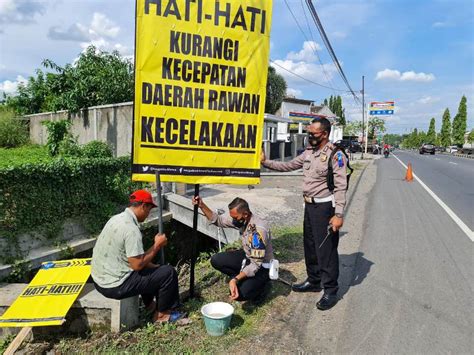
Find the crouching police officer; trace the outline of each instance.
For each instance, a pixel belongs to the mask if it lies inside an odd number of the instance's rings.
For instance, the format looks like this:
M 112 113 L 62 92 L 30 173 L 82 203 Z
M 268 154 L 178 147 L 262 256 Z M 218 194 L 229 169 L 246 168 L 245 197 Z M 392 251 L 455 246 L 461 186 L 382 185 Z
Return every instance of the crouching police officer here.
M 198 205 L 210 222 L 220 227 L 234 228 L 240 231 L 243 250 L 222 252 L 216 254 L 211 257 L 211 264 L 214 268 L 231 277 L 229 283 L 230 299 L 239 301 L 254 300 L 258 300 L 262 297 L 265 287 L 269 280 L 269 272 L 270 262 L 273 258 L 273 250 L 271 240 L 271 234 L 267 223 L 251 212 L 248 203 L 244 199 L 236 198 L 228 205 L 229 211 L 229 215 L 219 215 L 210 209 L 199 196 L 195 196 L 192 201 L 194 205 Z
M 338 301 L 337 295 L 338 287 L 339 263 L 337 250 L 339 239 L 339 230 L 343 224 L 343 212 L 346 201 L 345 196 L 347 185 L 346 165 L 347 161 L 345 155 L 328 141 L 331 129 L 331 124 L 326 118 L 313 120 L 307 128 L 309 145 L 303 153 L 289 162 L 279 162 L 266 160 L 263 152 L 261 162 L 265 167 L 279 171 L 289 171 L 303 168 L 303 191 L 305 204 L 304 221 L 304 249 L 307 278 L 304 282 L 293 285 L 292 290 L 298 292 L 318 292 L 324 289 L 324 294 L 316 305 L 319 310 L 326 310 L 334 306 Z

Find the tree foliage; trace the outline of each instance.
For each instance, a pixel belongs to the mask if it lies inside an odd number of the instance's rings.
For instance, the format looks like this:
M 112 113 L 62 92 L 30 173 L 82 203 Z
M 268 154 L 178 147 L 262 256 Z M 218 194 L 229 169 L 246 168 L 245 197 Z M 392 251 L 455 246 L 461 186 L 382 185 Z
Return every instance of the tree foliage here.
M 283 100 L 286 94 L 287 85 L 285 79 L 279 74 L 275 70 L 272 66 L 268 66 L 268 72 L 266 93 L 265 110 L 266 113 L 274 114 L 280 107 Z
M 36 72 L 36 77 L 30 77 L 26 85 L 20 85 L 16 96 L 8 97 L 6 101 L 7 106 L 12 107 L 18 114 L 27 114 L 48 111 L 68 110 L 72 112 L 77 112 L 84 108 L 97 105 L 109 104 L 133 100 L 134 87 L 133 66 L 132 61 L 122 58 L 117 51 L 110 53 L 97 50 L 93 45 L 85 50 L 73 64 L 66 64 L 63 68 L 48 58 L 42 62 L 42 66 L 51 71 L 46 73 L 39 69 Z
M 345 110 L 343 107 L 342 101 L 342 97 L 340 96 L 333 96 L 331 95 L 329 99 L 324 99 L 323 104 L 327 106 L 338 118 L 337 117 L 337 122 L 339 125 L 346 126 L 347 122 L 346 124 Z
M 430 119 L 430 123 L 428 131 L 426 135 L 426 139 L 428 143 L 430 143 L 435 144 L 436 138 L 435 122 L 435 118 Z
M 403 136 L 398 134 L 386 134 L 383 136 L 383 140 L 385 144 L 386 143 L 392 146 L 399 146 L 403 140 Z
M 447 147 L 452 144 L 451 143 L 451 126 L 450 113 L 448 108 L 445 109 L 442 120 L 442 125 L 440 135 L 440 140 L 441 146 L 446 147 Z
M 11 148 L 20 146 L 28 143 L 29 139 L 29 134 L 27 125 L 22 121 L 15 117 L 14 111 L 8 109 L 3 106 L 0 106 L 0 147 L 7 148 Z
M 470 143 L 474 143 L 474 129 L 471 129 L 471 130 L 467 138 L 467 142 Z
M 462 96 L 461 100 L 459 104 L 458 111 L 452 122 L 452 142 L 458 146 L 462 146 L 464 142 L 464 136 L 466 132 L 467 126 L 467 100 L 465 96 Z

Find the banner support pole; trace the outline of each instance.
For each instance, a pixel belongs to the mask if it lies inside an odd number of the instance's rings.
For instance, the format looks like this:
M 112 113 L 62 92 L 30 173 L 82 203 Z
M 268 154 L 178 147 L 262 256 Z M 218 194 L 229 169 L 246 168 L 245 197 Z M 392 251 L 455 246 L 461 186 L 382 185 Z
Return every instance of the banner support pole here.
M 163 226 L 163 201 L 161 183 L 161 179 L 159 171 L 157 170 L 156 172 L 155 170 L 156 184 L 158 204 L 158 215 L 159 219 L 158 224 L 158 230 L 159 234 L 163 234 L 164 227 Z M 164 249 L 162 247 L 160 250 L 160 265 L 164 265 L 165 261 Z
M 189 295 L 191 299 L 195 297 L 194 287 L 195 281 L 195 266 L 196 260 L 197 238 L 198 238 L 197 233 L 198 211 L 198 205 L 194 205 L 193 216 L 193 222 L 192 245 L 191 257 L 190 278 L 190 282 Z M 200 185 L 195 183 L 194 195 L 195 197 L 199 196 L 199 189 Z

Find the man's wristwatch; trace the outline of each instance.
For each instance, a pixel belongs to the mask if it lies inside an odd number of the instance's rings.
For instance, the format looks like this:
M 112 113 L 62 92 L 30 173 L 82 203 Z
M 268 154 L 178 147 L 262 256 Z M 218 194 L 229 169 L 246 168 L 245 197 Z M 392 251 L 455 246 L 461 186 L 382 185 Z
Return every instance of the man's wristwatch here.
M 343 218 L 345 216 L 341 213 L 335 213 L 335 216 L 339 218 Z

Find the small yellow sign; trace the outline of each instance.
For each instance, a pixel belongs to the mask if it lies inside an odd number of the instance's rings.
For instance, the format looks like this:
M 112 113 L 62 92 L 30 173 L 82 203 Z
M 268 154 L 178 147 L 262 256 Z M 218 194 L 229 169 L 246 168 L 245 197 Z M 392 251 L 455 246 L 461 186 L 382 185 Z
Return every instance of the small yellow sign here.
M 91 267 L 91 258 L 87 259 L 76 259 L 60 261 L 53 261 L 43 263 L 39 271 L 30 283 L 23 291 L 15 301 L 0 318 L 0 327 L 16 327 L 60 325 L 65 321 L 65 317 L 70 308 L 82 290 L 86 282 L 90 275 Z

